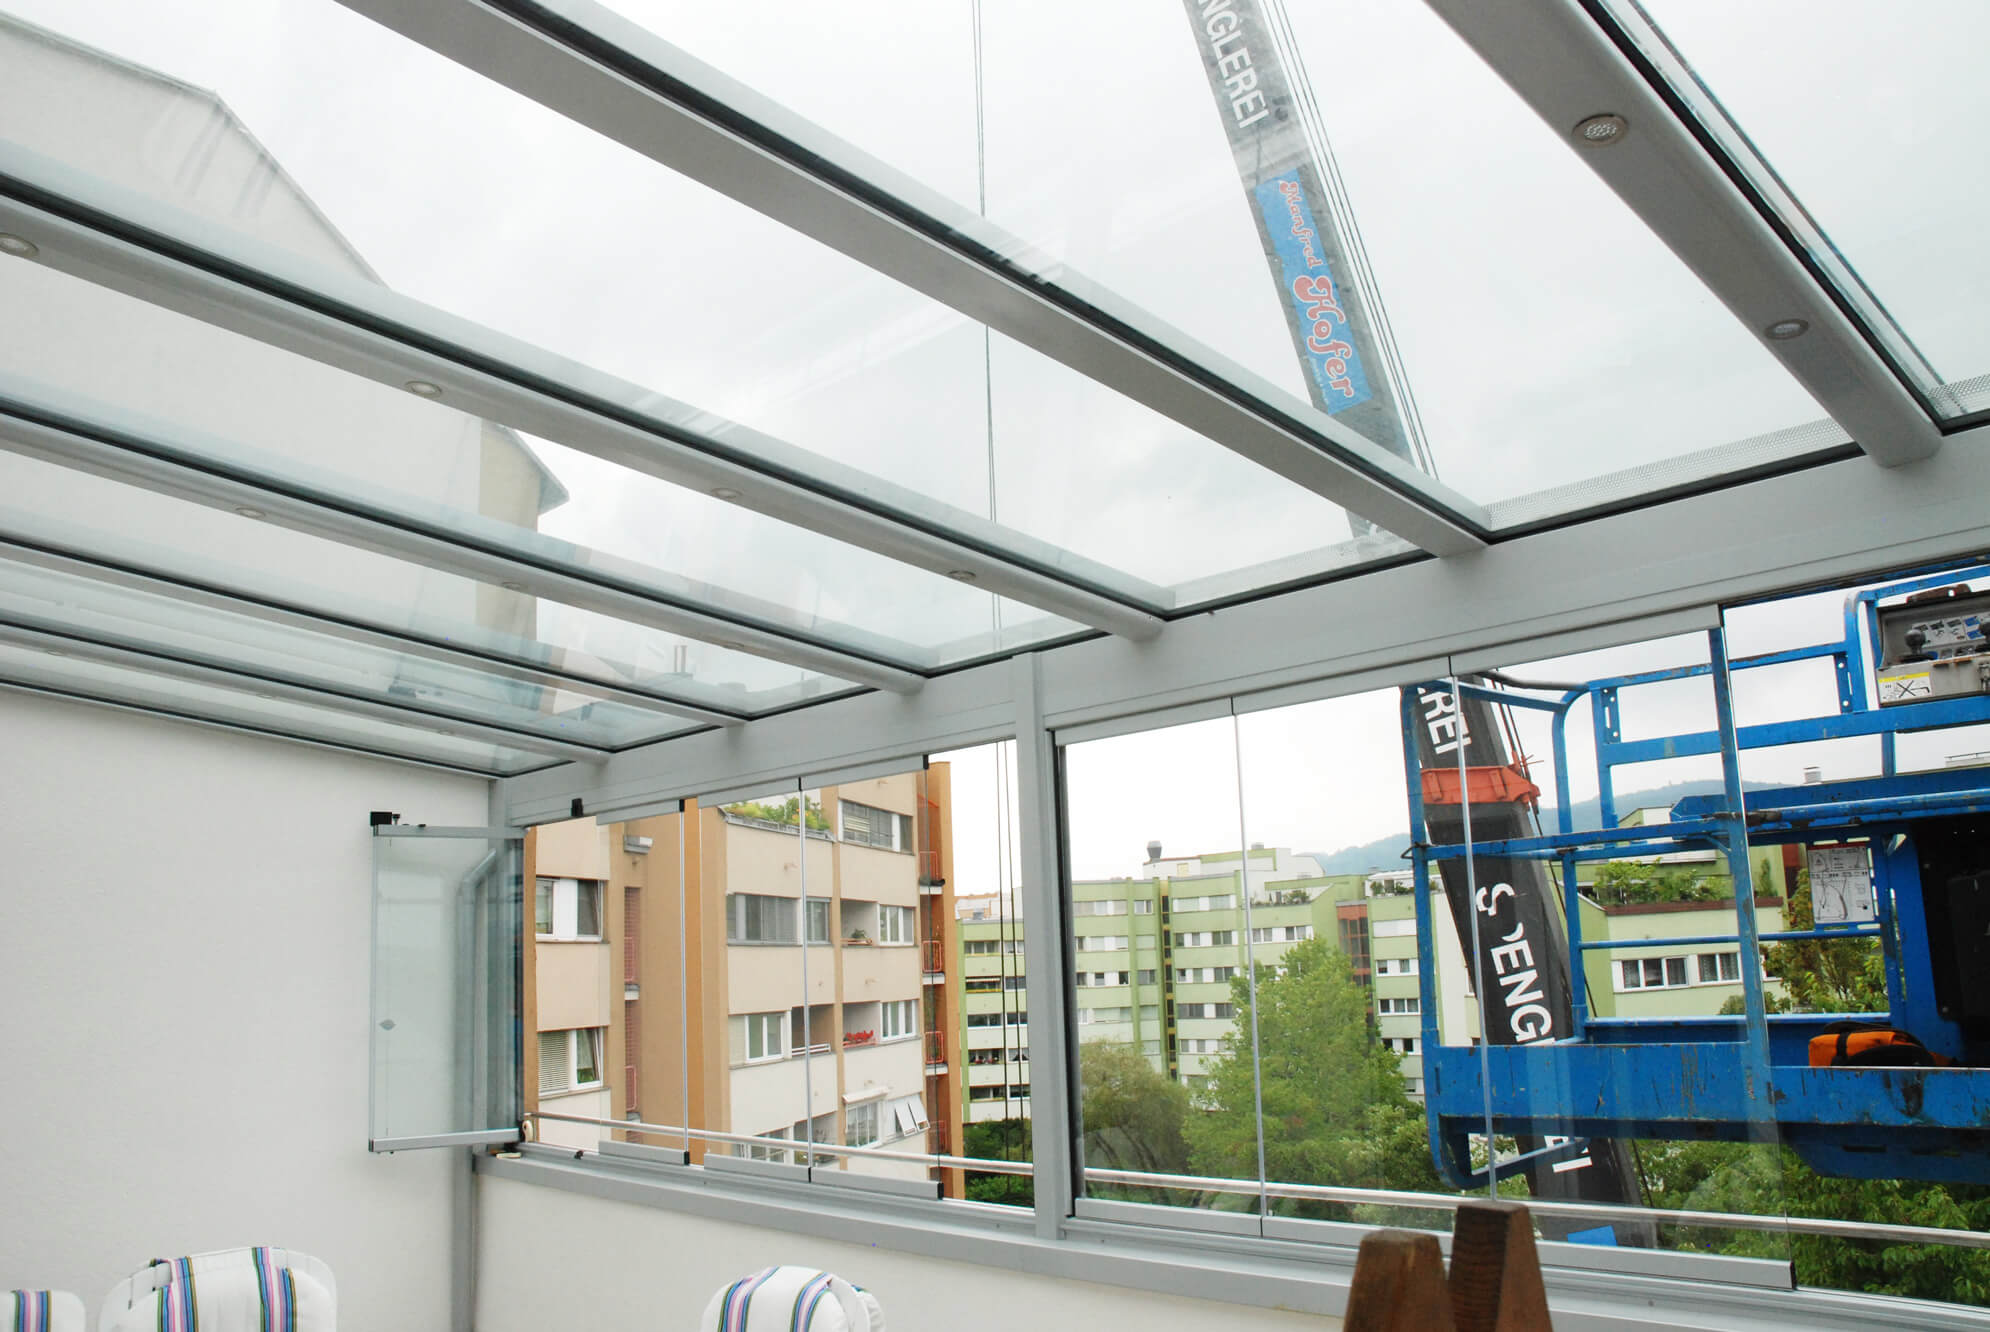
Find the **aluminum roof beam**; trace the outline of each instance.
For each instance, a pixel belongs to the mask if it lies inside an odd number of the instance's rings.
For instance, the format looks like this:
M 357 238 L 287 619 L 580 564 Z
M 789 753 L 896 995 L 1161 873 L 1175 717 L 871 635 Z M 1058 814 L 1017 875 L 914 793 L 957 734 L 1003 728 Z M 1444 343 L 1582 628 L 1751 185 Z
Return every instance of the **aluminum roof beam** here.
M 575 0 L 544 6 L 522 0 L 341 0 L 347 7 L 976 320 L 1429 551 L 1454 556 L 1482 548 L 1488 528 L 1482 509 L 1304 402 L 1057 265 L 1023 263 L 1028 247 L 985 221 L 597 4 Z
M 87 635 L 69 627 L 44 627 L 21 618 L 0 616 L 0 643 L 61 654 L 154 676 L 254 694 L 428 731 L 464 737 L 509 748 L 587 763 L 603 761 L 613 750 L 551 738 L 539 732 L 492 724 L 456 710 L 391 702 L 333 688 L 306 678 L 173 654 L 132 641 L 120 641 L 110 635 Z
M 895 692 L 915 693 L 924 681 L 911 647 L 899 655 L 857 648 L 756 616 L 732 613 L 699 600 L 694 585 L 672 586 L 596 555 L 594 564 L 573 557 L 567 544 L 486 519 L 448 524 L 381 500 L 278 478 L 169 441 L 159 431 L 120 421 L 28 399 L 12 383 L 0 379 L 0 447 L 212 507 L 252 511 L 269 522 L 493 585 L 508 584 L 536 596 Z
M 863 472 L 431 307 L 354 276 L 318 267 L 280 248 L 238 234 L 15 145 L 0 142 L 0 228 L 32 240 L 39 263 L 401 390 L 414 379 L 436 385 L 447 405 L 686 488 L 719 495 L 747 509 L 937 574 L 972 573 L 975 587 L 1103 631 L 1142 641 L 1158 634 L 1175 599 L 1168 590 Z
M 1750 330 L 1874 461 L 1891 467 L 1931 457 L 1942 444 L 1939 429 L 1836 299 L 1807 269 L 1755 205 L 1576 0 L 1554 0 L 1530 5 L 1490 5 L 1478 0 L 1427 0 L 1434 11 L 1558 133 L 1582 159 Z M 1607 147 L 1578 147 L 1573 128 L 1586 119 L 1607 113 L 1624 117 L 1629 130 Z M 1769 326 L 1791 319 L 1807 320 L 1809 331 L 1784 342 L 1767 336 Z
M 0 511 L 0 559 L 259 620 L 265 623 L 498 676 L 539 687 L 568 690 L 666 716 L 709 725 L 736 726 L 748 720 L 751 713 L 719 710 L 699 702 L 629 684 L 618 684 L 520 656 L 483 649 L 476 650 L 406 629 L 364 623 L 293 603 L 272 600 L 159 570 L 111 560 L 9 529 L 4 511 Z
M 270 725 L 262 725 L 184 707 L 173 706 L 137 690 L 128 691 L 95 686 L 85 689 L 62 681 L 58 676 L 0 672 L 0 691 L 81 703 L 165 720 L 188 723 L 258 737 L 418 765 L 477 777 L 502 779 L 506 774 L 408 750 L 300 734 Z

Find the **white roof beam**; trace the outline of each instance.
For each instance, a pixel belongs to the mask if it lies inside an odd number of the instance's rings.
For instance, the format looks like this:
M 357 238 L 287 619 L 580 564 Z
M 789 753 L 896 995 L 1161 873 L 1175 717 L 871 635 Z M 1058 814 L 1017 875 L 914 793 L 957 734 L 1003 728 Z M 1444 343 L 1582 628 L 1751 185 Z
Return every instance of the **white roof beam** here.
M 266 521 L 493 585 L 511 584 L 522 592 L 894 692 L 916 693 L 924 679 L 914 663 L 838 643 L 752 615 L 735 617 L 700 600 L 691 586 L 673 590 L 597 554 L 587 563 L 561 552 L 565 544 L 528 531 L 507 529 L 480 540 L 478 528 L 502 525 L 468 516 L 447 526 L 371 497 L 315 489 L 225 462 L 211 452 L 191 451 L 125 422 L 23 399 L 16 386 L 0 381 L 0 447 L 215 508 L 251 511 Z
M 1488 4 L 1481 0 L 1427 0 L 1431 7 L 1556 131 L 1583 160 L 1750 330 L 1874 461 L 1890 467 L 1928 458 L 1940 448 L 1942 436 L 1931 418 L 1824 286 L 1816 280 L 1749 199 L 1576 0 L 1549 0 L 1528 4 Z M 1578 147 L 1573 130 L 1582 121 L 1604 113 L 1623 117 L 1629 130 L 1608 147 Z M 1801 336 L 1781 342 L 1766 335 L 1768 327 L 1794 318 L 1810 326 Z

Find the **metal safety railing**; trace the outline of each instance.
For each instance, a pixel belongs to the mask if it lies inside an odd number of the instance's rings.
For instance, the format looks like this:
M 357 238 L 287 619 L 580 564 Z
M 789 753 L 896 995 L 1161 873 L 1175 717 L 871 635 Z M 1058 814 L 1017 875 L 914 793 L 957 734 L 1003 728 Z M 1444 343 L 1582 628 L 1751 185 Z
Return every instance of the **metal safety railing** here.
M 1670 1209 L 1529 1199 L 1526 1206 L 1536 1215 L 1611 1222 L 1640 1221 L 1663 1225 L 1734 1229 L 1903 1244 L 1933 1244 L 1970 1249 L 1990 1249 L 1990 1232 L 1809 1217 Z M 1271 1198 L 1411 1209 L 1454 1211 L 1465 1203 L 1480 1201 L 1482 1194 L 1434 1194 L 1421 1192 L 1089 1168 L 1082 1175 L 1087 1183 L 1162 1188 L 1191 1192 L 1256 1195 Z M 1033 1163 L 796 1141 L 790 1146 L 820 1156 L 882 1160 L 1032 1177 Z M 785 1141 L 717 1131 L 537 1111 L 528 1113 L 527 1119 L 588 1124 L 605 1128 L 761 1148 L 778 1147 Z
M 530 1110 L 524 1117 L 528 1122 L 543 1121 L 581 1124 L 680 1139 L 752 1147 L 761 1149 L 798 1151 L 821 1157 L 880 1160 L 977 1171 L 1028 1176 L 1034 1174 L 1032 1163 L 956 1156 L 933 1153 L 896 1151 L 872 1146 L 846 1146 L 800 1139 L 777 1139 L 712 1130 Z

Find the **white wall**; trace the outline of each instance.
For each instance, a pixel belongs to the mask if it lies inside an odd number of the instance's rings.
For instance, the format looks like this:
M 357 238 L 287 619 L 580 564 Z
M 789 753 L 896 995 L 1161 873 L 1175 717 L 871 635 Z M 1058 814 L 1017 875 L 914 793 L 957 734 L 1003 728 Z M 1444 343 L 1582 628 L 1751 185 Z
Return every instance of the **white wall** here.
M 487 786 L 479 780 L 71 704 L 0 694 L 0 1102 L 0 1289 L 44 1285 L 75 1290 L 93 1311 L 113 1282 L 154 1257 L 261 1242 L 295 1247 L 326 1259 L 338 1278 L 343 1326 L 392 1332 L 448 1326 L 451 1168 L 461 1159 L 428 1152 L 376 1158 L 367 1153 L 370 809 L 394 809 L 413 821 L 482 824 Z
M 1243 1307 L 906 1255 L 858 1243 L 841 1243 L 701 1218 L 486 1175 L 480 1178 L 478 1332 L 542 1332 L 549 1328 L 641 1328 L 667 1332 L 694 1332 L 705 1302 L 724 1282 L 776 1262 L 824 1267 L 878 1294 L 889 1328 L 902 1332 L 1011 1332 L 1015 1329 L 1139 1328 L 1141 1332 L 1332 1332 L 1339 1320 L 1322 1316 Z

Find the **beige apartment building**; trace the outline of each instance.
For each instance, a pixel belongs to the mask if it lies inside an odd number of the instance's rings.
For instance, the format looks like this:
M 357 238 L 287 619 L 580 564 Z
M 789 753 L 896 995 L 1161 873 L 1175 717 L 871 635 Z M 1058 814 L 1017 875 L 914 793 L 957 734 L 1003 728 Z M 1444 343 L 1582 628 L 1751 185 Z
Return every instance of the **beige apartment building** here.
M 528 1075 L 527 1108 L 542 1113 L 688 1127 L 766 1139 L 766 1145 L 689 1142 L 694 1162 L 713 1152 L 790 1165 L 807 1159 L 787 1144 L 801 1140 L 913 1153 L 948 1153 L 959 1143 L 961 1108 L 949 1039 L 958 1026 L 958 975 L 948 975 L 954 948 L 950 769 L 937 763 L 926 770 L 822 788 L 801 799 L 780 795 L 610 825 L 578 820 L 536 829 L 527 842 L 527 879 L 535 885 L 535 937 L 527 965 L 527 1023 L 536 1043 L 537 1078 Z M 541 1140 L 592 1149 L 605 1133 L 598 1125 L 541 1120 Z M 884 1177 L 927 1179 L 924 1165 L 873 1159 L 841 1166 Z M 958 1172 L 944 1172 L 949 1193 L 958 1193 Z

